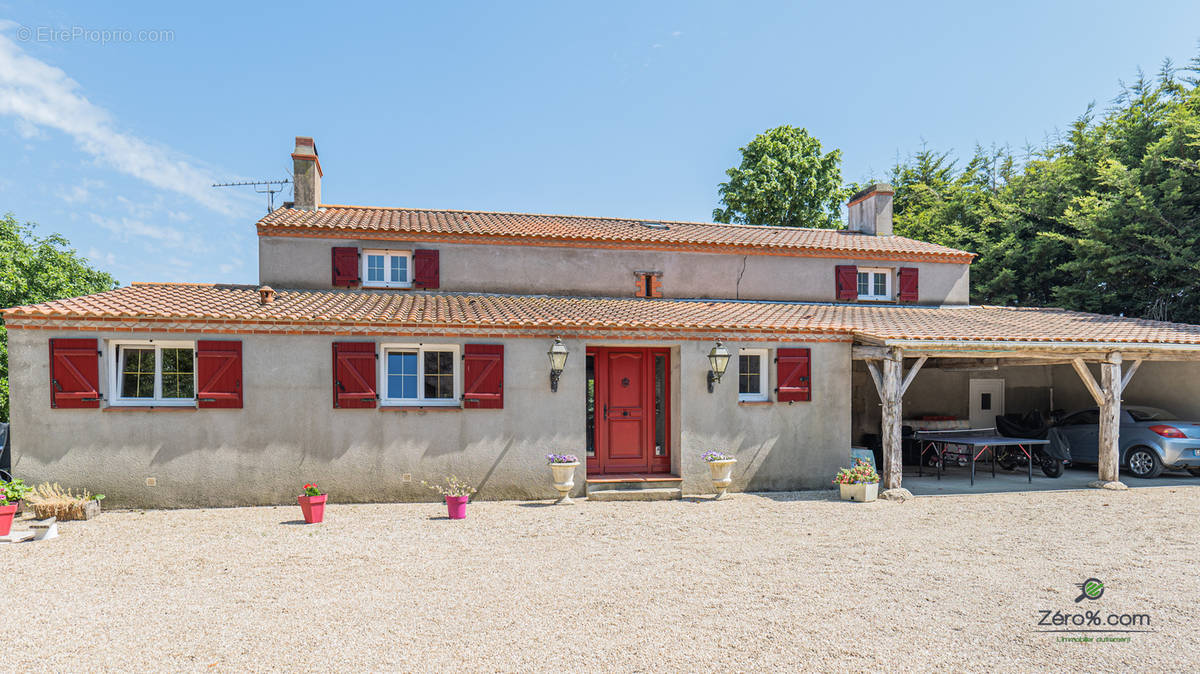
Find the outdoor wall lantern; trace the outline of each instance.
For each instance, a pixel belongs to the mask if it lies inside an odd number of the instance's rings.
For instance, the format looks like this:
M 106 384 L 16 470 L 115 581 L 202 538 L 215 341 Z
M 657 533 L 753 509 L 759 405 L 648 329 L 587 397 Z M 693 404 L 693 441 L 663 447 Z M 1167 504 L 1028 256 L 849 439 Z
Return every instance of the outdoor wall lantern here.
M 567 358 L 569 354 L 566 348 L 563 344 L 560 338 L 555 338 L 553 345 L 547 354 L 549 358 L 551 366 L 550 373 L 550 382 L 552 392 L 557 392 L 559 379 L 564 369 Z
M 710 370 L 707 378 L 708 390 L 709 394 L 714 392 L 714 384 L 720 382 L 722 377 L 726 370 L 730 359 L 730 353 L 724 346 L 719 339 L 709 353 L 708 357 L 710 364 Z

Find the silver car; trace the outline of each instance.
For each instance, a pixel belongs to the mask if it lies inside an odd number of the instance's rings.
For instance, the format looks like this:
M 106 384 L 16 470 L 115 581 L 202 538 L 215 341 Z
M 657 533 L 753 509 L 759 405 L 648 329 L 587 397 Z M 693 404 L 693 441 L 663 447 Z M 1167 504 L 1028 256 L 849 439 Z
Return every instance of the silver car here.
M 1121 462 L 1136 478 L 1155 478 L 1165 469 L 1186 469 L 1193 475 L 1200 476 L 1200 423 L 1180 420 L 1174 415 L 1162 409 L 1142 406 L 1122 406 L 1119 442 Z M 1098 463 L 1099 409 L 1093 408 L 1072 413 L 1056 425 L 1060 434 L 1068 441 L 1072 463 Z

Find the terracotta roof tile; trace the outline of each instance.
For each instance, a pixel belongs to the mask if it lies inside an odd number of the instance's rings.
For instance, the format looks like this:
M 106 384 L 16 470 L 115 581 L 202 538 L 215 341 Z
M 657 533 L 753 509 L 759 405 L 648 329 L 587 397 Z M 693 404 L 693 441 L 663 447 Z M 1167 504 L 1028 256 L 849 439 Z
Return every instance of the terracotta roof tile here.
M 653 227 L 641 220 L 554 215 L 325 205 L 317 212 L 280 207 L 257 222 L 260 233 L 283 232 L 327 233 L 331 235 L 350 233 L 493 241 L 506 239 L 584 242 L 608 245 L 721 248 L 760 249 L 786 253 L 858 255 L 877 257 L 896 256 L 967 262 L 973 257 L 972 253 L 898 236 L 880 237 L 839 230 L 666 221 L 653 221 Z
M 990 307 L 910 307 L 705 300 L 664 300 L 343 290 L 277 290 L 273 303 L 260 304 L 256 285 L 137 284 L 98 294 L 4 310 L 4 320 L 28 318 L 139 318 L 218 320 L 233 322 L 318 322 L 393 325 L 420 327 L 589 328 L 649 330 L 768 331 L 837 333 L 886 340 L 919 340 L 1154 343 L 1200 345 L 1200 326 L 1151 321 L 1049 309 Z

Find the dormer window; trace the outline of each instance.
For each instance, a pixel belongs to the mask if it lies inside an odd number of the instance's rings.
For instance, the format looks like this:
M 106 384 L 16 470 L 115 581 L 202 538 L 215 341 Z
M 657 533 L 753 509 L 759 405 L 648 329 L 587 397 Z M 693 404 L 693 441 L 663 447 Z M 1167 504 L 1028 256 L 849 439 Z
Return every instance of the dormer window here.
M 857 268 L 857 291 L 859 300 L 876 301 L 890 301 L 892 297 L 892 270 L 884 268 Z
M 361 257 L 363 267 L 361 276 L 364 287 L 390 287 L 407 288 L 412 287 L 412 251 L 378 250 L 364 250 Z

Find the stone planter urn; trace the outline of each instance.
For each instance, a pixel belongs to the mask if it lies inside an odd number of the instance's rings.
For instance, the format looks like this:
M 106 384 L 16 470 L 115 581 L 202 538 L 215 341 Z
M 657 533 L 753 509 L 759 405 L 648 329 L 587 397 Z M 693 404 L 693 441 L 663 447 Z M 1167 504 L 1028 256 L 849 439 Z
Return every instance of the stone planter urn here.
M 552 473 L 553 486 L 560 494 L 555 504 L 567 505 L 574 503 L 569 495 L 575 484 L 574 480 L 575 468 L 581 464 L 577 461 L 566 463 L 549 463 Z
M 723 498 L 732 482 L 732 470 L 736 461 L 733 457 L 728 459 L 708 461 L 708 465 L 710 469 L 712 485 L 716 493 L 715 499 Z
M 878 495 L 878 483 L 858 483 L 854 484 L 839 484 L 841 500 L 864 502 L 871 502 L 876 500 Z

